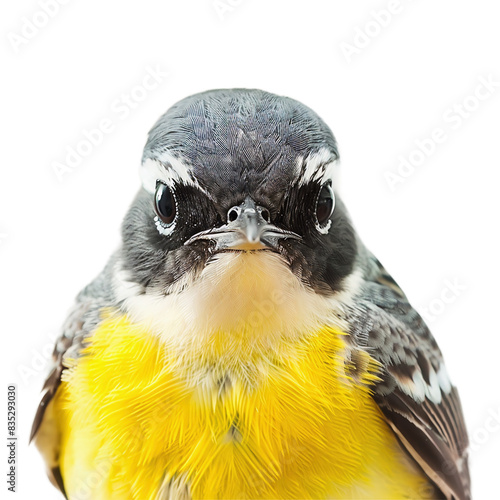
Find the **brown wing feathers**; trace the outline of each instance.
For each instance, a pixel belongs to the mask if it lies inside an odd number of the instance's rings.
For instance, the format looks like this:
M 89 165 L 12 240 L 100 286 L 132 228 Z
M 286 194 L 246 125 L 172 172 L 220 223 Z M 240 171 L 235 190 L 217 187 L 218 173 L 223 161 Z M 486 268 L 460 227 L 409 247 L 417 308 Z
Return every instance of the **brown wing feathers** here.
M 447 380 L 445 372 L 439 372 L 445 366 L 440 350 L 425 323 L 412 307 L 399 287 L 375 258 L 367 266 L 366 286 L 359 300 L 360 306 L 358 314 L 366 316 L 360 322 L 366 325 L 368 317 L 373 328 L 368 334 L 366 348 L 385 368 L 385 375 L 373 396 L 401 444 L 440 490 L 447 500 L 469 500 L 471 496 L 467 453 L 468 439 L 458 392 Z
M 426 400 L 422 403 L 417 403 L 409 396 L 397 389 L 389 396 L 376 399 L 389 424 L 403 445 L 424 471 L 443 493 L 447 499 L 466 500 L 470 498 L 470 483 L 467 465 L 467 458 L 466 451 L 468 443 L 461 414 L 457 390 L 453 388 L 449 395 L 444 396 L 442 402 L 437 405 Z

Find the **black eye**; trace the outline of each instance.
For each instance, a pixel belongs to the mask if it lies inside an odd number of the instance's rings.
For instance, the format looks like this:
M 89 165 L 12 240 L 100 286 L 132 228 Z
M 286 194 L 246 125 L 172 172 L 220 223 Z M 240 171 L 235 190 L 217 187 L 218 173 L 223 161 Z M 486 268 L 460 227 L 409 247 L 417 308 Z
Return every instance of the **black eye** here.
M 317 222 L 318 222 L 320 226 L 325 224 L 331 216 L 333 212 L 334 208 L 335 202 L 334 194 L 332 188 L 326 184 L 321 189 L 317 200 L 316 213 Z
M 176 214 L 176 205 L 175 198 L 171 189 L 164 183 L 158 182 L 157 184 L 155 196 L 155 210 L 160 220 L 164 223 L 168 225 L 172 224 L 175 218 Z

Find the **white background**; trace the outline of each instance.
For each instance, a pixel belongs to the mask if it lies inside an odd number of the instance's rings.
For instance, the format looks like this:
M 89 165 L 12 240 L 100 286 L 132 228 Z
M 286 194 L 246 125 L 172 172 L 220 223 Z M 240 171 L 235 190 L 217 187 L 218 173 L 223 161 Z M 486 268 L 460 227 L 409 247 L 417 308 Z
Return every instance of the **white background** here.
M 474 448 L 471 461 L 475 498 L 490 499 L 498 496 L 500 421 L 498 294 L 500 126 L 500 86 L 495 88 L 479 102 L 472 97 L 482 78 L 500 82 L 499 3 L 485 0 L 400 0 L 397 13 L 374 20 L 374 14 L 395 4 L 388 1 L 306 1 L 222 0 L 217 11 L 213 1 L 69 1 L 41 28 L 26 28 L 27 21 L 45 22 L 38 1 L 24 0 L 3 4 L 1 17 L 1 133 L 0 232 L 2 367 L 6 367 L 2 395 L 8 382 L 17 383 L 19 405 L 18 498 L 59 498 L 45 477 L 41 460 L 33 447 L 27 448 L 28 432 L 45 372 L 47 354 L 75 294 L 98 273 L 119 241 L 119 225 L 139 185 L 137 170 L 147 132 L 159 115 L 177 100 L 195 92 L 218 87 L 255 87 L 294 97 L 315 109 L 334 130 L 342 156 L 342 192 L 360 234 L 421 312 L 430 311 L 429 323 L 445 355 L 449 371 L 461 394 Z M 73 170 L 57 178 L 53 162 L 64 162 L 68 147 L 74 147 L 106 117 L 114 127 Z M 400 159 L 412 156 L 419 163 L 392 191 L 387 180 L 387 172 L 396 173 Z M 446 137 L 420 163 L 415 140 L 428 141 L 436 128 L 441 128 Z M 150 91 L 136 90 L 151 67 L 171 74 Z M 124 109 L 121 95 L 132 93 L 142 101 Z M 469 109 L 467 118 L 455 118 L 464 100 Z

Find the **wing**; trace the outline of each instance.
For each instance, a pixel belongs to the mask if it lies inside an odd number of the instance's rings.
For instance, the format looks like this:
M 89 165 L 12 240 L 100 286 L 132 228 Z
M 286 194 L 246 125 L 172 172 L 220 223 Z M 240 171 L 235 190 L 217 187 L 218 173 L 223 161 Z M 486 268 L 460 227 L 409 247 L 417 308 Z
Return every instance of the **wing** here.
M 365 282 L 360 295 L 356 300 L 356 319 L 351 322 L 353 336 L 384 368 L 383 380 L 375 387 L 374 398 L 401 444 L 448 500 L 466 500 L 471 498 L 468 464 L 468 438 L 458 393 L 449 380 L 441 353 L 427 326 L 410 304 L 398 285 L 375 258 L 370 255 L 365 263 Z
M 57 415 L 55 415 L 51 404 L 61 382 L 61 376 L 66 367 L 65 362 L 67 358 L 76 359 L 81 351 L 83 341 L 90 335 L 100 319 L 100 311 L 114 302 L 108 279 L 111 264 L 109 264 L 100 276 L 80 293 L 62 329 L 62 333 L 56 343 L 52 356 L 52 366 L 43 386 L 41 399 L 33 423 L 30 438 L 36 444 L 46 463 L 48 476 L 52 483 L 66 496 L 62 477 L 59 466 L 59 456 L 60 434 Z

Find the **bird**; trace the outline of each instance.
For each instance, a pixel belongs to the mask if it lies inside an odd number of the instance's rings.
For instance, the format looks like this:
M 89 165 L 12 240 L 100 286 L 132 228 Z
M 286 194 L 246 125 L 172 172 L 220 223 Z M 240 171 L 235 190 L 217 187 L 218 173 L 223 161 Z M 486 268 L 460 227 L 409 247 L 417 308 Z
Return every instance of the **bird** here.
M 427 326 L 393 278 L 361 241 L 338 191 L 339 149 L 332 131 L 314 110 L 294 99 L 255 89 L 214 89 L 186 97 L 167 109 L 149 132 L 139 169 L 141 186 L 122 222 L 121 242 L 100 274 L 79 293 L 54 348 L 53 359 L 30 434 L 44 459 L 49 479 L 69 499 L 349 499 L 471 499 L 467 432 L 457 388 L 450 381 L 440 349 Z M 386 235 L 397 244 L 398 235 Z M 120 195 L 115 184 L 112 196 Z

